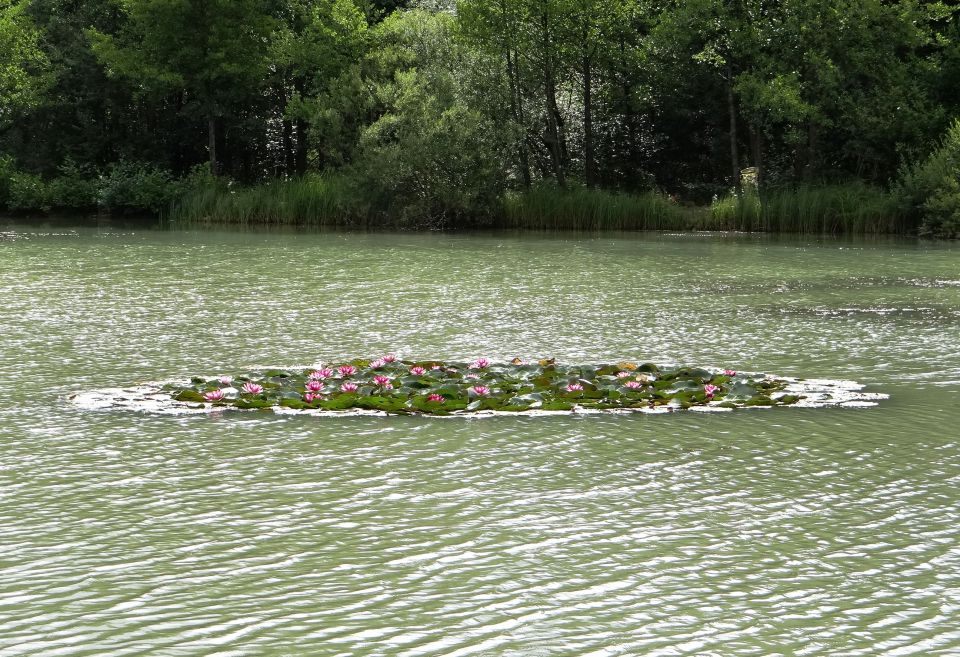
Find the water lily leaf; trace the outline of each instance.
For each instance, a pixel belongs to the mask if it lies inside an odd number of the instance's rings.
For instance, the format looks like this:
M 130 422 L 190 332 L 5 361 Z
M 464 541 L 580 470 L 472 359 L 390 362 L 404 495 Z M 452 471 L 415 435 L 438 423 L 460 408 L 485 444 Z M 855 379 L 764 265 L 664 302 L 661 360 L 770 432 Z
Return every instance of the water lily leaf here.
M 273 407 L 273 402 L 265 399 L 251 398 L 242 398 L 237 400 L 233 404 L 234 406 L 241 409 L 263 409 Z
M 568 411 L 573 409 L 574 405 L 569 402 L 561 400 L 552 400 L 554 401 L 544 402 L 540 408 L 541 410 L 548 411 Z
M 173 397 L 176 401 L 187 402 L 206 402 L 205 398 L 201 394 L 194 390 L 188 389 L 184 389 L 179 392 Z

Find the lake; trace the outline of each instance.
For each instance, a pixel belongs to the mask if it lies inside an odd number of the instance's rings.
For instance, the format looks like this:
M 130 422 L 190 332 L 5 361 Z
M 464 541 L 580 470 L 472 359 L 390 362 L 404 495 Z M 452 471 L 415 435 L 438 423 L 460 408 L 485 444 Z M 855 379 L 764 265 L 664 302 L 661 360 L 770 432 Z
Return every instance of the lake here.
M 162 655 L 176 656 L 497 656 L 960 655 L 960 245 L 891 240 L 832 240 L 713 234 L 351 234 L 25 225 L 7 222 L 0 232 L 0 657 Z M 391 352 L 423 359 L 554 357 L 568 364 L 634 360 L 859 381 L 891 398 L 870 409 L 745 409 L 723 414 L 464 418 L 275 416 L 258 412 L 179 417 L 78 409 L 65 399 L 73 392 L 261 366 L 302 365 Z

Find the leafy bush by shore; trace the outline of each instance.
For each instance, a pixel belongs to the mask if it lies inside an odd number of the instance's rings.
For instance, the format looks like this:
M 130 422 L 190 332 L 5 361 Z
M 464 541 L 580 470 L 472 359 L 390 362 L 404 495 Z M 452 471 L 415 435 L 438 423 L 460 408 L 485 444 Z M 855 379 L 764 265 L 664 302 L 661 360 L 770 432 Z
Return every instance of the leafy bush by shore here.
M 960 237 L 960 119 L 956 119 L 938 146 L 925 160 L 904 169 L 894 190 L 900 204 L 901 210 L 917 228 L 920 235 L 933 237 L 954 238 Z

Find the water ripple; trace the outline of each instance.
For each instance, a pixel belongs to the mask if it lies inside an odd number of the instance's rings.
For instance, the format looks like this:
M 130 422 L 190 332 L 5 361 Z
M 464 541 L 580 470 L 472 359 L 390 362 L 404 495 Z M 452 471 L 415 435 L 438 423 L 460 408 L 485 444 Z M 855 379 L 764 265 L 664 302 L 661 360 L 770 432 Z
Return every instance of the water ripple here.
M 0 336 L 0 657 L 381 655 L 548 656 L 956 655 L 960 650 L 960 432 L 960 365 L 954 329 L 960 298 L 955 281 L 960 249 L 903 243 L 865 244 L 671 236 L 573 237 L 198 233 L 10 228 L 0 235 Z M 872 382 L 892 398 L 876 409 L 806 409 L 708 415 L 495 418 L 452 423 L 423 418 L 167 417 L 85 412 L 58 401 L 66 390 L 106 387 L 265 363 L 307 362 L 388 351 L 440 358 L 555 356 L 565 361 L 656 360 Z

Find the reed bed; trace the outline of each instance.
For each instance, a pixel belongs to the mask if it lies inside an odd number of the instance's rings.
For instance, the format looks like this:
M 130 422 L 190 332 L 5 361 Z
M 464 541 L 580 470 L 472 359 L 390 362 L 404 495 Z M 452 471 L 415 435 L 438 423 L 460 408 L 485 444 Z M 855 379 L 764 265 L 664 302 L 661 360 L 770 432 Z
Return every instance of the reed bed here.
M 628 194 L 585 188 L 573 188 L 563 189 L 542 187 L 532 189 L 526 192 L 508 194 L 504 199 L 502 216 L 497 223 L 498 227 L 543 230 L 681 230 L 693 228 L 695 223 L 691 212 L 679 206 L 667 197 L 656 193 Z
M 189 191 L 172 205 L 170 217 L 173 222 L 185 224 L 258 224 L 348 226 L 362 226 L 367 224 L 367 211 L 357 198 L 347 180 L 330 176 L 311 176 L 300 179 L 281 180 L 246 188 L 236 188 L 224 185 L 209 185 Z
M 813 234 L 878 234 L 907 232 L 906 220 L 894 196 L 882 188 L 858 183 L 854 184 L 777 188 L 759 193 L 751 192 L 734 193 L 715 200 L 711 207 L 711 221 L 705 228 L 733 230 Z

